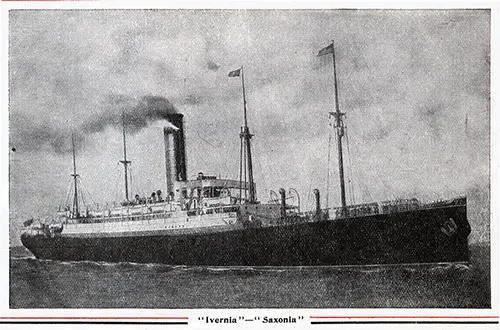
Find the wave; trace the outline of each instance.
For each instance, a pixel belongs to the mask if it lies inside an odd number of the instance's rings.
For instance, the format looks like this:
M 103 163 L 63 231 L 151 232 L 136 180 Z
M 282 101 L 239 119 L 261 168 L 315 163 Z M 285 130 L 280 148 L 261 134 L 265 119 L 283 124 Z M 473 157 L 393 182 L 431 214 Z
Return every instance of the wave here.
M 445 272 L 453 270 L 462 271 L 468 271 L 473 269 L 473 266 L 469 264 L 465 263 L 449 263 L 445 264 L 439 264 L 430 268 L 429 267 L 429 271 L 434 272 Z
M 472 270 L 472 266 L 466 263 L 415 264 L 394 265 L 346 266 L 348 265 L 328 266 L 286 266 L 202 266 L 174 265 L 152 263 L 120 262 L 88 261 L 71 261 L 39 260 L 32 256 L 24 257 L 11 257 L 10 259 L 20 263 L 26 262 L 31 265 L 44 265 L 62 267 L 78 270 L 88 271 L 97 270 L 107 270 L 121 272 L 143 272 L 164 273 L 171 272 L 182 273 L 189 272 L 194 273 L 215 275 L 220 274 L 251 275 L 285 273 L 293 274 L 298 273 L 304 274 L 311 273 L 318 273 L 326 276 L 336 274 L 343 274 L 347 273 L 356 274 L 373 274 L 383 272 L 403 272 L 408 273 L 423 272 L 438 273 L 457 272 L 466 272 Z
M 8 259 L 13 260 L 37 260 L 35 256 L 31 255 L 33 256 L 12 256 Z

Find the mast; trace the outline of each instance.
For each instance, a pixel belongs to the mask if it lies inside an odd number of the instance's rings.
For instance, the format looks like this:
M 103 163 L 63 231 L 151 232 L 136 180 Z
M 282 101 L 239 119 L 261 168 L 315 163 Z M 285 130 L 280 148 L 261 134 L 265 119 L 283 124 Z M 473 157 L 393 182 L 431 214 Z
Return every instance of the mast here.
M 240 127 L 240 159 L 239 166 L 240 164 L 239 171 L 239 202 L 241 205 L 242 201 L 242 190 L 243 170 L 243 166 L 245 166 L 243 163 L 244 142 L 242 138 L 243 135 L 243 129 L 244 128 Z
M 338 162 L 339 166 L 339 174 L 341 194 L 341 203 L 343 210 L 346 206 L 345 188 L 343 158 L 342 139 L 344 135 L 344 124 L 342 118 L 345 114 L 345 113 L 340 112 L 339 106 L 338 91 L 338 85 L 336 69 L 335 52 L 333 39 L 331 44 L 320 51 L 317 56 L 321 56 L 326 55 L 331 53 L 333 62 L 334 83 L 335 101 L 335 112 L 328 112 L 331 116 L 335 117 L 335 125 L 337 137 Z
M 256 199 L 255 197 L 255 193 L 253 175 L 252 157 L 251 152 L 251 139 L 252 135 L 249 130 L 247 118 L 246 97 L 245 91 L 244 76 L 243 65 L 241 68 L 242 90 L 243 94 L 244 116 L 244 125 L 243 136 L 245 143 L 246 158 L 248 169 L 249 193 L 249 203 L 255 203 Z
M 76 171 L 76 155 L 74 138 L 74 134 L 72 133 L 72 144 L 73 164 L 73 174 L 71 174 L 74 180 L 74 187 L 73 208 L 73 216 L 74 218 L 78 218 L 80 217 L 79 210 L 78 198 L 77 181 L 78 175 Z
M 245 87 L 244 81 L 243 66 L 240 67 L 240 68 L 233 71 L 229 72 L 228 77 L 241 77 L 242 87 L 243 100 L 244 116 L 244 125 L 240 133 L 241 144 L 240 155 L 240 183 L 242 179 L 242 171 L 244 175 L 245 189 L 245 199 L 247 195 L 246 183 L 246 174 L 248 169 L 248 176 L 249 186 L 248 190 L 249 196 L 248 203 L 256 203 L 255 188 L 253 180 L 253 171 L 251 149 L 251 139 L 253 135 L 250 133 L 248 125 L 247 114 Z M 240 190 L 240 196 L 241 194 L 241 188 Z M 243 166 L 241 165 L 243 162 Z M 241 202 L 241 195 L 240 200 Z
M 334 41 L 332 39 L 332 54 L 334 74 L 335 90 L 335 102 L 336 112 L 334 115 L 336 119 L 337 136 L 338 148 L 338 155 L 339 171 L 341 194 L 341 199 L 342 207 L 346 207 L 345 186 L 344 178 L 343 157 L 342 142 L 342 138 L 344 134 L 344 125 L 342 119 L 343 113 L 341 113 L 339 109 L 338 90 L 338 86 L 336 70 L 335 53 L 334 45 Z
M 122 122 L 123 142 L 123 148 L 124 160 L 119 161 L 124 165 L 124 170 L 125 190 L 125 196 L 127 202 L 129 200 L 128 181 L 128 166 L 131 162 L 127 160 L 126 147 L 125 117 L 125 113 L 126 112 L 122 111 Z

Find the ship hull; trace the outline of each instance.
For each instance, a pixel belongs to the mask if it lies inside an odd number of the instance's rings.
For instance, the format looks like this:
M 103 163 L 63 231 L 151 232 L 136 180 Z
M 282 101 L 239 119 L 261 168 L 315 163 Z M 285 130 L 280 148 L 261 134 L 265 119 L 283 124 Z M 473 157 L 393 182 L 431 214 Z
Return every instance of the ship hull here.
M 44 259 L 74 261 L 82 260 L 116 262 L 159 263 L 175 265 L 246 266 L 304 266 L 349 265 L 455 262 L 468 262 L 468 238 L 470 228 L 466 215 L 466 207 L 463 205 L 390 214 L 383 214 L 335 220 L 326 220 L 268 227 L 250 228 L 219 232 L 166 235 L 99 237 L 70 237 L 60 236 L 50 237 L 22 235 L 22 242 L 37 258 Z

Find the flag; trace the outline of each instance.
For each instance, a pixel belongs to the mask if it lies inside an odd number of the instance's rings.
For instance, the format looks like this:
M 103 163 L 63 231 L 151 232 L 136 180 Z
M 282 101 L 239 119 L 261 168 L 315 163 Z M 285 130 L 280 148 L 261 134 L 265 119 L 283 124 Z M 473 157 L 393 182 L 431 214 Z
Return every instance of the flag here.
M 238 77 L 240 76 L 241 68 L 238 69 L 230 72 L 229 72 L 228 76 L 231 77 Z
M 324 48 L 320 50 L 317 56 L 321 56 L 326 55 L 332 53 L 334 53 L 334 49 L 333 42 L 331 44 Z

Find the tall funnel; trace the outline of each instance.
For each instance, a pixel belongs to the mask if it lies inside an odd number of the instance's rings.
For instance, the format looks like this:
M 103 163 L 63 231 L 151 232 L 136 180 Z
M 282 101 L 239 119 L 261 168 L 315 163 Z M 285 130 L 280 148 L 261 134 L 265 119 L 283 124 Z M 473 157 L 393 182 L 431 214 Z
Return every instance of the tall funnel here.
M 164 137 L 165 157 L 165 163 L 166 185 L 166 198 L 169 199 L 173 198 L 174 190 L 173 183 L 175 179 L 172 175 L 172 164 L 171 160 L 172 156 L 171 147 L 172 134 L 176 131 L 176 128 L 170 127 L 164 127 L 163 130 Z
M 179 181 L 187 181 L 187 171 L 185 147 L 185 139 L 183 125 L 183 114 L 168 114 L 167 118 L 174 126 L 178 128 L 173 134 L 174 138 L 174 155 L 175 163 L 174 180 Z

